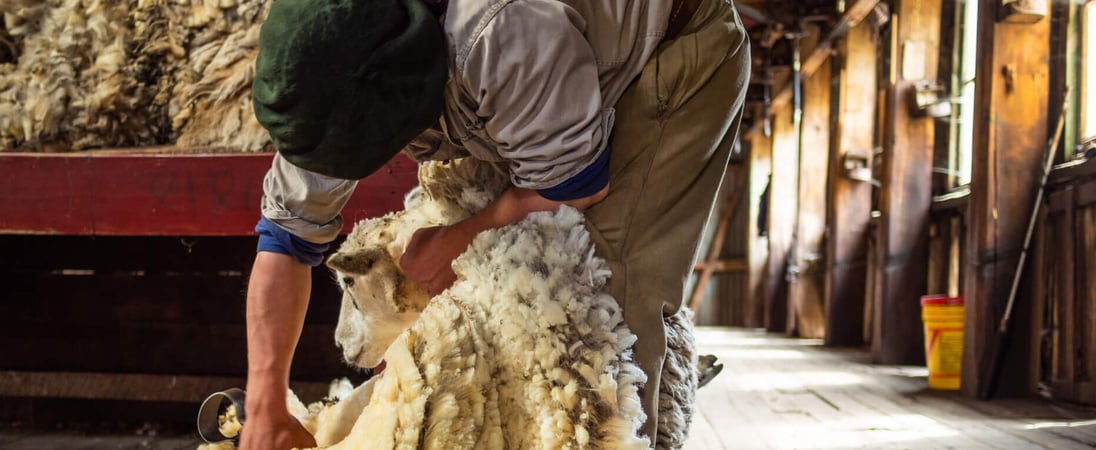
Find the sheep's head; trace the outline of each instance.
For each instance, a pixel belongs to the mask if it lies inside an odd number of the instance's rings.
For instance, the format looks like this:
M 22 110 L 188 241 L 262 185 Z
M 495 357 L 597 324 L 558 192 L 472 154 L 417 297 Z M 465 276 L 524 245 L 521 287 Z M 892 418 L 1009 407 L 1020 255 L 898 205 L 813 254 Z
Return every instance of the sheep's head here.
M 397 264 L 403 247 L 396 244 L 398 236 L 390 227 L 399 222 L 390 217 L 361 221 L 344 245 L 328 259 L 327 266 L 335 272 L 337 281 L 343 292 L 340 314 L 335 334 L 337 343 L 341 348 L 345 359 L 348 363 L 365 368 L 374 367 L 379 364 L 386 350 L 402 332 L 411 326 L 429 301 L 428 294 L 406 277 Z
M 485 206 L 509 185 L 507 173 L 501 164 L 467 158 L 445 162 L 435 161 L 423 163 L 419 170 L 420 185 L 405 197 L 405 210 L 379 218 L 360 221 L 338 251 L 328 259 L 327 266 L 334 270 L 343 294 L 339 320 L 336 330 L 336 340 L 347 362 L 360 367 L 375 367 L 381 360 L 384 353 L 400 334 L 414 323 L 429 301 L 428 294 L 404 275 L 397 264 L 412 235 L 420 228 L 454 223 L 467 217 Z

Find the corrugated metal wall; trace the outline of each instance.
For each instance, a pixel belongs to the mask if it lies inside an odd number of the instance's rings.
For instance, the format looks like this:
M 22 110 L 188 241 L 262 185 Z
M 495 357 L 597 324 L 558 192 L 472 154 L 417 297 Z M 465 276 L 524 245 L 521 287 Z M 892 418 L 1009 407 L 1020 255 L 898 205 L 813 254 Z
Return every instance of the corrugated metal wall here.
M 727 260 L 747 258 L 747 238 L 749 231 L 749 200 L 746 192 L 748 173 L 744 170 L 732 170 L 728 171 L 721 190 L 718 203 L 706 227 L 702 240 L 697 261 L 703 260 L 706 256 L 717 229 L 720 216 L 727 206 L 728 200 L 733 195 L 742 195 L 728 229 L 720 258 Z M 744 295 L 747 289 L 748 275 L 746 271 L 730 273 L 714 273 L 706 289 L 697 317 L 697 324 L 702 325 L 716 325 L 741 326 L 745 325 L 744 310 Z M 686 287 L 686 300 L 693 293 L 699 272 L 695 270 Z

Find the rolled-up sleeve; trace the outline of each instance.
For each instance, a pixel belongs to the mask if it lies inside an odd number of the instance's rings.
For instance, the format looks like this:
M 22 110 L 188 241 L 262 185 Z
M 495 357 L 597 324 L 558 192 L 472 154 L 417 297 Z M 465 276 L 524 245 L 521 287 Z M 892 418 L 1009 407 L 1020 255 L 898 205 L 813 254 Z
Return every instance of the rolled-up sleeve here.
M 354 191 L 357 181 L 347 180 L 321 175 L 298 167 L 288 162 L 279 155 L 275 155 L 270 169 L 264 178 L 262 204 L 262 215 L 270 222 L 298 237 L 310 243 L 323 244 L 333 241 L 337 237 L 343 226 L 343 221 L 340 213 Z
M 439 160 L 448 160 L 457 159 L 469 156 L 468 152 L 463 148 L 451 142 L 442 130 L 434 128 L 429 128 L 413 139 L 403 150 L 404 154 L 416 161 Z
M 479 106 L 475 114 L 484 119 L 485 130 L 498 145 L 498 154 L 509 161 L 512 180 L 517 187 L 541 190 L 555 187 L 567 181 L 598 161 L 606 146 L 613 119 L 612 108 L 603 108 L 595 56 L 582 31 L 585 25 L 578 13 L 562 2 L 541 0 L 510 3 L 501 9 L 484 29 L 470 50 L 462 66 L 466 87 Z

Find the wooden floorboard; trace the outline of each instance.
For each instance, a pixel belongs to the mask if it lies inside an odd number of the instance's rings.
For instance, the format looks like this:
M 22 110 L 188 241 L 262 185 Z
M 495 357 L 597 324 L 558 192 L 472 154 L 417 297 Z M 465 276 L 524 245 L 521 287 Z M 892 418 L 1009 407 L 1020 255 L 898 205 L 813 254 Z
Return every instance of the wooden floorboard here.
M 700 392 L 693 434 L 686 450 L 744 449 L 834 449 L 857 448 L 884 449 L 1014 449 L 1018 448 L 1079 449 L 1096 447 L 1096 408 L 1057 403 L 1040 398 L 983 402 L 962 398 L 958 393 L 928 390 L 924 367 L 869 365 L 867 351 L 824 348 L 818 340 L 791 339 L 758 331 L 717 328 L 699 328 L 696 336 L 700 352 L 716 354 L 726 366 L 722 374 Z
M 191 438 L 168 437 L 162 438 L 143 436 L 84 436 L 35 434 L 10 440 L 0 439 L 0 448 L 7 450 L 101 450 L 105 449 L 116 450 L 158 449 L 163 450 L 193 450 L 199 445 L 199 441 Z
M 1096 449 L 1096 408 L 1053 402 L 1040 398 L 1003 400 L 983 402 L 962 398 L 958 393 L 927 390 L 924 367 L 869 365 L 866 351 L 824 348 L 818 340 L 791 339 L 758 331 L 720 328 L 699 328 L 696 334 L 700 352 L 716 354 L 725 367 L 722 373 L 697 396 L 697 412 L 685 450 L 764 449 Z M 196 436 L 82 436 L 67 432 L 5 430 L 0 426 L 0 449 L 194 449 L 198 442 Z

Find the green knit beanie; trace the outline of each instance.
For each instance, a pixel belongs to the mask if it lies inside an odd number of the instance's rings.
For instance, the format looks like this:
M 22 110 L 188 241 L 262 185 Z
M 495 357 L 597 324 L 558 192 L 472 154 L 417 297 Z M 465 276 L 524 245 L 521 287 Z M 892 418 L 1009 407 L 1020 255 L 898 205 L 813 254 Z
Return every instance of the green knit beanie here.
M 364 178 L 385 164 L 413 138 L 436 122 L 441 115 L 444 87 L 447 77 L 446 51 L 440 25 L 420 0 L 275 0 L 260 33 L 253 101 L 256 118 L 269 132 L 278 151 L 291 163 L 314 172 L 345 179 Z

